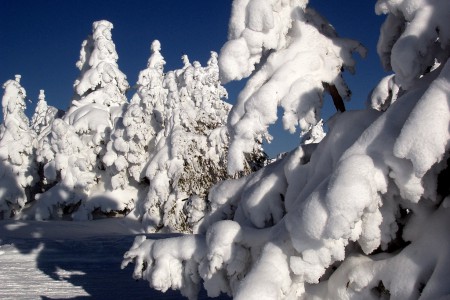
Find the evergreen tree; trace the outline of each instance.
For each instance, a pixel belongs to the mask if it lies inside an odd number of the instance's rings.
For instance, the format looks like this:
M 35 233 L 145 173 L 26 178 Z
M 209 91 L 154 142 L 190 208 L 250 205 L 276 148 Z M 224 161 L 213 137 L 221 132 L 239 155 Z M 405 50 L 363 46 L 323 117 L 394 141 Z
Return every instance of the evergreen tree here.
M 122 118 L 118 120 L 111 136 L 112 138 L 108 145 L 104 161 L 112 175 L 112 188 L 124 187 L 130 183 L 130 179 L 136 183 L 141 182 L 145 176 L 143 170 L 153 147 L 152 141 L 155 137 L 157 132 L 161 130 L 163 123 L 164 104 L 166 100 L 167 91 L 163 88 L 163 82 L 164 78 L 163 69 L 165 62 L 160 52 L 161 48 L 159 41 L 155 40 L 152 44 L 151 49 L 152 53 L 148 61 L 147 68 L 141 71 L 138 78 L 137 87 L 137 92 L 135 93 Z
M 53 206 L 64 207 L 64 203 L 74 209 L 65 210 L 71 212 L 73 217 L 79 219 L 87 219 L 92 218 L 92 212 L 107 213 L 113 210 L 118 211 L 125 211 L 128 206 L 113 196 L 105 194 L 107 177 L 102 159 L 105 153 L 111 130 L 117 118 L 121 116 L 127 103 L 125 93 L 129 86 L 125 75 L 119 70 L 117 62 L 118 56 L 111 38 L 111 31 L 113 26 L 110 22 L 104 20 L 93 23 L 93 34 L 84 41 L 80 53 L 80 58 L 76 65 L 81 72 L 74 85 L 75 95 L 70 107 L 61 121 L 54 123 L 52 127 L 52 131 L 47 137 L 45 144 L 40 152 L 39 159 L 44 165 L 44 169 L 48 181 L 58 181 L 57 185 L 42 195 L 40 199 L 50 199 L 46 201 L 41 201 L 42 211 L 46 210 L 53 212 Z M 51 199 L 51 195 L 64 195 L 57 200 Z M 69 192 L 58 193 L 59 188 Z M 65 159 L 58 161 L 60 155 Z M 49 213 L 50 217 L 58 217 Z M 45 212 L 40 215 L 47 217 Z M 69 160 L 66 156 L 73 156 Z
M 37 104 L 33 115 L 31 121 L 31 127 L 36 133 L 38 137 L 38 142 L 40 142 L 49 132 L 54 119 L 61 118 L 64 114 L 64 112 L 59 110 L 56 108 L 48 105 L 46 101 L 45 94 L 45 90 L 40 90 Z
M 349 99 L 350 92 L 342 76 L 344 69 L 354 73 L 355 62 L 352 57 L 352 52 L 357 52 L 364 56 L 366 51 L 364 47 L 356 41 L 340 38 L 327 20 L 307 5 L 307 1 L 294 1 L 287 3 L 254 0 L 245 5 L 248 9 L 245 20 L 239 17 L 241 6 L 232 7 L 236 18 L 230 28 L 230 39 L 221 50 L 220 66 L 224 83 L 252 75 L 238 97 L 237 102 L 230 113 L 228 125 L 231 139 L 229 154 L 230 158 L 229 170 L 231 174 L 244 168 L 241 164 L 244 153 L 251 152 L 256 142 L 266 140 L 270 142 L 272 138 L 268 132 L 268 126 L 277 122 L 277 107 L 281 106 L 284 111 L 282 120 L 284 129 L 295 132 L 298 125 L 302 135 L 307 133 L 320 119 L 320 113 L 325 92 L 332 96 L 338 111 L 345 111 L 342 99 Z
M 88 199 L 90 187 L 94 185 L 96 180 L 96 175 L 92 168 L 96 160 L 96 155 L 83 142 L 73 127 L 60 118 L 53 121 L 50 134 L 45 137 L 39 152 L 38 159 L 43 166 L 45 179 L 44 183 L 53 186 L 43 193 L 37 196 L 38 201 L 36 205 L 35 214 L 35 218 L 39 220 L 46 220 L 54 218 L 62 218 L 66 214 L 70 214 L 85 206 L 84 202 Z M 84 212 L 87 214 L 79 217 L 82 219 L 88 218 L 90 212 Z
M 21 75 L 16 75 L 15 80 L 9 80 L 3 85 L 4 93 L 2 100 L 2 106 L 4 121 L 0 127 L 0 219 L 13 217 L 24 207 L 26 203 L 32 201 L 31 188 L 37 181 L 37 167 L 35 154 L 36 142 L 36 135 L 33 130 L 29 127 L 29 121 L 25 114 L 25 107 L 26 91 L 20 84 Z
M 151 46 L 151 55 L 147 64 L 147 68 L 141 71 L 138 78 L 137 87 L 137 91 L 133 96 L 122 117 L 117 120 L 109 142 L 107 146 L 107 151 L 103 159 L 108 172 L 111 177 L 110 189 L 114 191 L 121 190 L 135 190 L 122 198 L 124 202 L 134 203 L 137 199 L 134 195 L 138 192 L 145 193 L 148 186 L 145 175 L 144 169 L 154 148 L 154 141 L 156 134 L 163 126 L 163 121 L 164 105 L 167 93 L 163 86 L 164 75 L 163 68 L 166 62 L 160 52 L 161 48 L 159 41 L 155 40 Z
M 154 152 L 150 154 L 146 175 L 150 183 L 147 197 L 143 205 L 138 207 L 138 212 L 142 217 L 147 229 L 153 231 L 163 228 L 167 231 L 180 231 L 185 232 L 194 230 L 195 225 L 208 210 L 208 191 L 212 185 L 229 177 L 226 172 L 228 136 L 225 124 L 231 106 L 222 100 L 228 95 L 219 80 L 219 68 L 217 62 L 217 53 L 213 52 L 206 68 L 202 67 L 197 61 L 190 65 L 187 56 L 183 56 L 184 67 L 179 70 L 168 72 L 164 79 L 164 85 L 168 91 L 164 110 L 161 114 L 164 118 L 163 127 L 156 136 Z M 246 161 L 246 174 L 260 167 L 257 163 L 251 166 Z M 262 151 L 255 151 L 253 156 L 261 160 L 265 159 Z
M 32 117 L 31 122 L 31 127 L 36 133 L 38 135 L 41 133 L 42 129 L 48 125 L 46 118 L 46 115 L 48 107 L 45 97 L 45 95 L 44 90 L 40 90 L 39 96 L 38 98 L 38 102 L 36 106 L 35 111 Z
M 111 38 L 111 32 L 113 25 L 109 22 L 104 20 L 93 23 L 93 33 L 83 44 L 80 53 L 80 59 L 77 63 L 77 67 L 80 69 L 81 73 L 74 85 L 75 93 L 74 99 L 71 106 L 63 119 L 69 124 L 75 127 L 76 132 L 82 133 L 85 137 L 83 139 L 93 144 L 94 151 L 98 154 L 101 149 L 100 143 L 107 139 L 106 129 L 111 128 L 115 119 L 120 116 L 123 110 L 123 106 L 127 103 L 125 93 L 129 87 L 126 77 L 119 69 L 117 64 L 118 56 L 115 50 L 115 46 Z

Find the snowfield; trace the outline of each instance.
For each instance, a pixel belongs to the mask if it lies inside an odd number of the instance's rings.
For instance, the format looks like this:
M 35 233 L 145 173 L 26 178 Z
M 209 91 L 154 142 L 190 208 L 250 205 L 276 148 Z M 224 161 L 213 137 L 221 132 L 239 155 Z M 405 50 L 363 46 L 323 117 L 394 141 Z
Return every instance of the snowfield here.
M 90 222 L 77 222 L 55 221 L 48 222 L 32 221 L 0 221 L 0 299 L 132 299 L 178 299 L 182 298 L 179 292 L 171 290 L 164 293 L 151 289 L 146 281 L 136 281 L 132 279 L 132 267 L 120 270 L 123 254 L 130 246 L 139 230 L 139 225 L 122 219 L 109 219 Z M 148 236 L 157 239 L 169 235 L 153 234 Z M 206 292 L 202 291 L 198 299 L 207 299 Z M 223 295 L 220 299 L 229 299 Z

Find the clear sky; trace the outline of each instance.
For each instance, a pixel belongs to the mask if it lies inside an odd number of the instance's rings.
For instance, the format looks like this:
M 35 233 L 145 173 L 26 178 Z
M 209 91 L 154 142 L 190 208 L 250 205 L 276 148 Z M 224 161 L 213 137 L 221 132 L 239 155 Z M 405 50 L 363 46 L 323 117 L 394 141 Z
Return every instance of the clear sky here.
M 72 86 L 79 73 L 74 63 L 78 60 L 81 43 L 91 32 L 93 22 L 104 18 L 114 24 L 112 35 L 119 57 L 119 68 L 126 74 L 131 85 L 135 84 L 139 71 L 145 67 L 150 53 L 150 44 L 155 39 L 161 40 L 162 53 L 167 63 L 165 71 L 182 67 L 181 56 L 186 53 L 191 61 L 198 60 L 204 65 L 208 59 L 211 50 L 219 52 L 227 37 L 227 29 L 231 6 L 231 0 L 141 0 L 113 1 L 79 0 L 75 1 L 63 0 L 16 0 L 2 2 L 0 12 L 0 83 L 13 78 L 15 74 L 22 74 L 21 82 L 27 92 L 27 96 L 32 103 L 28 102 L 28 115 L 32 115 L 40 89 L 44 89 L 48 103 L 66 111 L 70 103 L 73 92 Z M 363 60 L 358 58 L 356 75 L 345 75 L 353 93 L 352 101 L 346 105 L 350 109 L 364 108 L 367 95 L 384 74 L 376 52 L 376 45 L 383 16 L 376 16 L 374 12 L 375 1 L 363 0 L 332 1 L 326 0 L 310 0 L 310 5 L 327 17 L 337 30 L 340 36 L 355 39 L 363 43 L 369 50 L 368 56 Z M 298 134 L 282 133 L 282 126 L 274 126 L 270 131 L 275 138 L 272 144 L 264 147 L 271 157 L 279 152 L 293 149 L 298 143 Z M 230 94 L 229 102 L 233 104 L 243 83 L 230 83 L 225 86 Z M 333 112 L 329 98 L 325 105 L 323 112 L 327 119 Z

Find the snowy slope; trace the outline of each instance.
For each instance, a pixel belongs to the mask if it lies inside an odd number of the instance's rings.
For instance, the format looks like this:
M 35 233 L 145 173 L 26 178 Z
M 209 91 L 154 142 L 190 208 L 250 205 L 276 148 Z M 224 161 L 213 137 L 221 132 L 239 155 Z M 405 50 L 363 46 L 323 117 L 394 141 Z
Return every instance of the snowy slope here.
M 147 282 L 143 281 L 135 282 L 131 276 L 133 268 L 120 269 L 123 253 L 130 247 L 139 228 L 124 220 L 115 219 L 90 222 L 45 222 L 29 221 L 25 222 L 11 221 L 0 221 L 0 299 L 140 299 L 181 299 L 179 291 L 169 291 L 164 294 L 149 288 Z M 199 299 L 207 299 L 205 291 L 200 294 Z M 152 235 L 154 239 L 159 235 Z

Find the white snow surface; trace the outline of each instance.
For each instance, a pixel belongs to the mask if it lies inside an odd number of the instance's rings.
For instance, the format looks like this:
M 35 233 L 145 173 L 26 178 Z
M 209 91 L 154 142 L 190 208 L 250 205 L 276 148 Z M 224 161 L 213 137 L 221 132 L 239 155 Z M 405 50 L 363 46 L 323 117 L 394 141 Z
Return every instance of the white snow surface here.
M 72 299 L 77 298 L 112 299 L 181 299 L 181 294 L 176 291 L 170 291 L 163 293 L 150 289 L 145 282 L 137 282 L 131 278 L 132 269 L 120 270 L 120 263 L 124 251 L 132 242 L 135 235 L 142 234 L 143 229 L 139 222 L 127 219 L 106 219 L 87 222 L 50 221 L 46 222 L 36 221 L 0 221 L 0 292 L 0 298 L 5 300 L 28 299 Z M 206 293 L 202 291 L 198 299 L 206 299 Z M 167 237 L 167 235 L 152 235 L 153 238 Z

